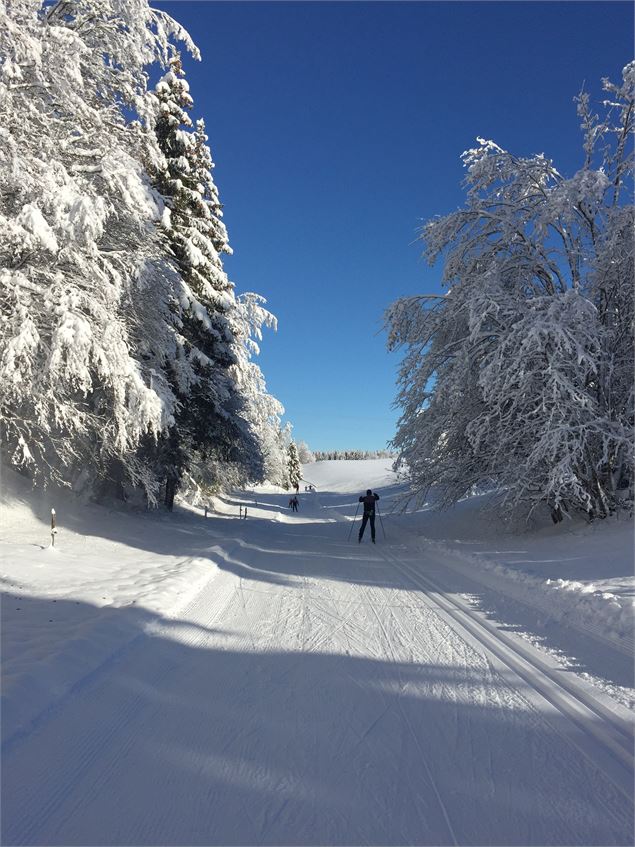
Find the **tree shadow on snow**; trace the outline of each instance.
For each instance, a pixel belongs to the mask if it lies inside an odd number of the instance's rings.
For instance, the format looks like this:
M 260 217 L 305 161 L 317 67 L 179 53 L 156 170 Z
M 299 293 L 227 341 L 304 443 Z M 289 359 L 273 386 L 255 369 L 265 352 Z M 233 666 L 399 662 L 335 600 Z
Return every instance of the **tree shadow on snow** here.
M 374 586 L 397 590 L 421 589 L 382 556 L 382 547 L 391 548 L 400 537 L 399 518 L 386 514 L 376 521 L 377 547 L 370 545 L 370 526 L 360 546 L 356 539 L 360 521 L 317 522 L 313 519 L 304 524 L 302 511 L 288 524 L 250 516 L 245 522 L 212 515 L 208 518 L 190 510 L 178 508 L 172 513 L 152 512 L 141 515 L 89 504 L 82 508 L 70 501 L 58 514 L 58 549 L 63 552 L 65 528 L 85 537 L 103 538 L 152 554 L 205 559 L 245 580 L 302 588 L 306 579 L 329 580 L 355 585 Z M 508 599 L 500 604 L 490 590 L 456 571 L 451 573 L 451 589 L 458 593 L 472 595 L 475 605 L 501 626 L 526 630 L 547 647 L 578 660 L 568 664 L 571 669 L 588 673 L 611 684 L 633 688 L 635 672 L 631 656 L 619 654 L 567 624 Z M 47 521 L 50 495 L 32 499 L 32 508 L 43 521 Z M 409 564 L 425 573 L 428 567 L 426 554 L 408 551 Z M 279 511 L 279 494 L 257 495 L 261 510 L 268 502 L 272 511 Z M 404 555 L 403 548 L 394 548 L 397 557 Z
M 577 730 L 564 718 L 551 714 L 547 724 L 538 711 L 513 698 L 505 681 L 485 663 L 480 669 L 457 657 L 408 659 L 409 643 L 393 643 L 394 661 L 376 660 L 360 655 L 258 649 L 210 626 L 192 635 L 177 621 L 159 621 L 141 608 L 112 609 L 112 626 L 127 635 L 120 647 L 96 666 L 80 669 L 72 686 L 61 674 L 67 657 L 52 650 L 45 667 L 32 669 L 33 690 L 46 685 L 48 700 L 57 692 L 57 702 L 20 723 L 12 709 L 13 730 L 3 745 L 3 844 L 91 845 L 406 844 L 631 844 L 632 809 L 574 747 Z M 33 598 L 32 618 L 50 615 L 50 600 Z M 59 622 L 77 613 L 77 603 L 56 603 Z M 101 611 L 83 603 L 79 615 L 85 620 Z M 16 693 L 9 685 L 4 694 L 11 705 Z

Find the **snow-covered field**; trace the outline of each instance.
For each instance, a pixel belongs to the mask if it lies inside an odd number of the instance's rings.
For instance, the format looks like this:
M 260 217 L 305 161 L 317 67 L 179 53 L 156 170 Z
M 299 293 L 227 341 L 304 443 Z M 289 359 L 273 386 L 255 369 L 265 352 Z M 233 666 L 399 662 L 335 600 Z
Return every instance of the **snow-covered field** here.
M 269 486 L 215 500 L 207 520 L 199 508 L 144 514 L 76 502 L 69 494 L 33 494 L 20 477 L 7 472 L 2 481 L 2 662 L 3 844 L 631 844 L 633 839 L 632 770 L 633 646 L 633 530 L 628 521 L 550 526 L 515 534 L 483 515 L 477 497 L 446 513 L 394 511 L 403 490 L 386 460 L 318 462 L 303 469 L 315 492 L 300 491 L 300 513 L 288 509 L 289 495 Z M 352 519 L 367 486 L 380 492 L 377 545 L 358 545 Z M 50 546 L 50 508 L 56 508 L 58 528 L 54 550 Z

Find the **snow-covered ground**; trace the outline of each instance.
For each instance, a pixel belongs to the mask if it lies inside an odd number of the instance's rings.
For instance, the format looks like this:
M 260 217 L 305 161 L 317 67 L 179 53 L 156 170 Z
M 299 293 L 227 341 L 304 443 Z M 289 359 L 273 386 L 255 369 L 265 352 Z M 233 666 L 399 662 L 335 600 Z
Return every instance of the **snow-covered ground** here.
M 446 513 L 393 511 L 404 489 L 385 460 L 314 463 L 303 470 L 316 492 L 300 491 L 300 513 L 288 510 L 289 495 L 269 486 L 215 500 L 207 520 L 200 509 L 180 508 L 173 514 L 139 514 L 77 502 L 69 494 L 33 494 L 19 476 L 7 472 L 2 481 L 1 543 L 3 699 L 3 844 L 632 844 L 633 538 L 630 522 L 573 523 L 515 534 L 484 516 L 475 498 Z M 355 543 L 357 499 L 369 486 L 380 493 L 377 545 Z M 50 508 L 56 508 L 58 528 L 54 550 L 50 548 Z
M 635 613 L 634 529 L 632 520 L 624 517 L 589 524 L 579 517 L 554 526 L 546 513 L 530 527 L 510 528 L 488 505 L 488 496 L 473 497 L 444 512 L 425 507 L 414 511 L 406 504 L 404 514 L 404 489 L 391 470 L 390 460 L 322 462 L 305 467 L 305 476 L 313 480 L 320 491 L 339 492 L 349 490 L 352 482 L 359 491 L 368 485 L 382 492 L 381 508 L 394 528 L 391 537 L 421 550 L 424 556 L 444 554 L 446 565 L 478 580 L 481 585 L 498 588 L 498 611 L 503 611 L 503 594 L 540 612 L 536 625 L 540 631 L 566 628 L 594 636 L 627 656 L 633 656 Z M 356 506 L 355 498 L 346 497 L 341 501 L 332 497 L 329 508 L 345 516 Z

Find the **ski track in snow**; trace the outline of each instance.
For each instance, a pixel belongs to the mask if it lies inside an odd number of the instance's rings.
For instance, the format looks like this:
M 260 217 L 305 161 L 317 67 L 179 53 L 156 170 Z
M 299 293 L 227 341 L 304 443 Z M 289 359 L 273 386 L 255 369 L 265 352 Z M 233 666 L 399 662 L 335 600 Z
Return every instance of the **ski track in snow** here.
M 444 586 L 442 569 L 411 548 L 380 541 L 377 546 L 346 541 L 347 525 L 328 514 L 329 495 L 321 494 L 293 521 L 279 522 L 272 511 L 239 525 L 239 541 L 217 543 L 225 564 L 173 621 L 156 622 L 6 749 L 3 762 L 3 844 L 92 845 L 410 844 L 453 845 L 631 844 L 633 840 L 632 724 L 620 709 L 612 710 L 599 694 L 469 608 L 460 595 Z

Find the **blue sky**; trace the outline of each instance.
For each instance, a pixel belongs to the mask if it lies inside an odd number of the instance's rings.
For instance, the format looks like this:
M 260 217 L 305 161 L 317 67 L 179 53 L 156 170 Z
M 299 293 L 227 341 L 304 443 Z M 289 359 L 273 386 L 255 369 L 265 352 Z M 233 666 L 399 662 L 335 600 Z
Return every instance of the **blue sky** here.
M 621 68 L 633 58 L 633 4 L 596 2 L 192 2 L 156 3 L 187 28 L 202 52 L 202 62 L 184 61 L 194 101 L 193 117 L 205 117 L 216 167 L 215 172 L 234 254 L 224 263 L 239 292 L 249 290 L 262 294 L 279 320 L 279 332 L 265 335 L 260 361 L 270 391 L 284 403 L 296 437 L 316 449 L 381 449 L 394 433 L 398 412 L 392 408 L 399 357 L 386 351 L 381 318 L 386 307 L 399 296 L 438 291 L 442 267 L 427 268 L 415 239 L 423 221 L 459 207 L 463 201 L 461 153 L 481 135 L 521 155 L 545 152 L 563 173 L 573 172 L 581 162 L 578 121 L 572 99 L 582 85 L 599 97 L 601 76 L 619 80 Z

